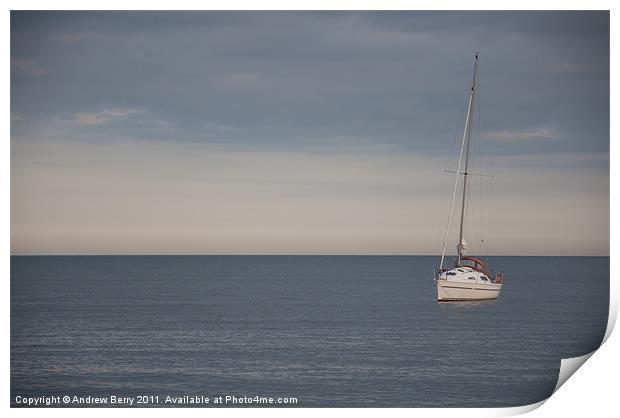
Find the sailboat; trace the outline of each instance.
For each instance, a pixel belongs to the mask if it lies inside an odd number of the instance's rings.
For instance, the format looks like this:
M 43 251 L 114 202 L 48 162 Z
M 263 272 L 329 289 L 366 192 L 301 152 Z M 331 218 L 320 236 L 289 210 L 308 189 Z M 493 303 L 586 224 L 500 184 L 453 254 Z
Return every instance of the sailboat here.
M 496 299 L 502 291 L 503 274 L 499 273 L 494 275 L 484 261 L 479 257 L 466 256 L 467 243 L 464 237 L 464 222 L 466 214 L 466 208 L 468 189 L 468 179 L 473 174 L 469 172 L 469 163 L 470 141 L 477 87 L 479 53 L 475 53 L 473 80 L 469 94 L 466 121 L 461 144 L 461 148 L 451 206 L 448 218 L 448 224 L 443 242 L 441 260 L 439 266 L 435 272 L 435 280 L 437 288 L 437 298 L 438 302 L 461 301 L 474 301 Z M 446 258 L 446 247 L 452 219 L 452 215 L 461 176 L 462 176 L 462 197 L 460 211 L 460 220 L 459 237 L 456 249 L 458 257 L 454 262 L 454 266 L 450 268 L 444 267 L 444 262 Z

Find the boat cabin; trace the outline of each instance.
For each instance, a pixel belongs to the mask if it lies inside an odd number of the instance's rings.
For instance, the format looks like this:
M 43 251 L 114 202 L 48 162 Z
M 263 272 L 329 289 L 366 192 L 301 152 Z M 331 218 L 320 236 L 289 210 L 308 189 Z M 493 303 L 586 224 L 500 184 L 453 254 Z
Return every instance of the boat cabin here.
M 482 273 L 488 277 L 492 277 L 492 273 L 486 265 L 483 260 L 475 257 L 462 257 L 461 267 L 470 267 L 474 270 Z M 460 267 L 458 266 L 455 265 L 455 267 Z
M 441 269 L 438 273 L 437 279 L 453 282 L 485 284 L 500 284 L 502 281 L 502 275 L 498 274 L 494 277 L 492 273 L 483 260 L 475 257 L 461 257 L 461 264 L 456 263 L 453 269 Z

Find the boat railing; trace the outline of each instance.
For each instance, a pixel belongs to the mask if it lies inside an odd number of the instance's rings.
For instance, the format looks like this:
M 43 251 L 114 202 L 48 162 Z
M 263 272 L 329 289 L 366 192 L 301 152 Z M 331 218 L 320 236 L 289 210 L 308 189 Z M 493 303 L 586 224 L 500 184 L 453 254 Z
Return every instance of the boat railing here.
M 495 276 L 495 283 L 498 284 L 502 284 L 503 278 L 503 273 L 496 273 Z
M 440 275 L 444 272 L 450 270 L 447 268 L 435 268 L 434 272 L 436 273 L 434 275 L 435 279 L 439 279 Z

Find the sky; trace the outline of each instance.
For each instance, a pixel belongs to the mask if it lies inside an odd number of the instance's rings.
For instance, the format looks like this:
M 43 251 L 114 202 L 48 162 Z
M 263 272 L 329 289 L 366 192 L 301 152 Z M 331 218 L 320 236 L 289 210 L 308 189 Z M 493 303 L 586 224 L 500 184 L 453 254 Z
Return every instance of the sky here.
M 479 90 L 472 140 L 472 171 L 494 177 L 472 176 L 465 233 L 471 254 L 526 255 L 609 255 L 609 12 L 406 12 L 11 12 L 11 253 L 16 254 L 439 254 L 445 233 L 454 178 L 458 154 L 475 51 L 480 51 Z M 449 230 L 448 250 L 454 254 L 457 230 Z

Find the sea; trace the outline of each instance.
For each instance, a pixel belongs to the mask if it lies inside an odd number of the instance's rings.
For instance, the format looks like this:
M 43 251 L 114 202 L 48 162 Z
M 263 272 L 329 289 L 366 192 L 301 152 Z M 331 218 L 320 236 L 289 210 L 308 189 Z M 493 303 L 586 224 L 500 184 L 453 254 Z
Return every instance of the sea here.
M 437 256 L 11 256 L 10 358 L 11 406 L 24 406 L 24 399 L 51 396 L 85 399 L 118 397 L 147 400 L 135 406 L 396 407 L 507 407 L 531 404 L 551 396 L 557 380 L 561 359 L 583 355 L 599 348 L 606 329 L 609 303 L 609 257 L 486 257 L 493 270 L 504 273 L 504 287 L 498 300 L 483 302 L 437 303 L 433 272 L 438 262 Z M 50 406 L 112 406 L 61 402 Z M 217 403 L 218 397 L 233 399 L 230 404 Z M 182 403 L 191 397 L 203 403 Z M 174 404 L 164 403 L 167 398 L 179 400 Z

